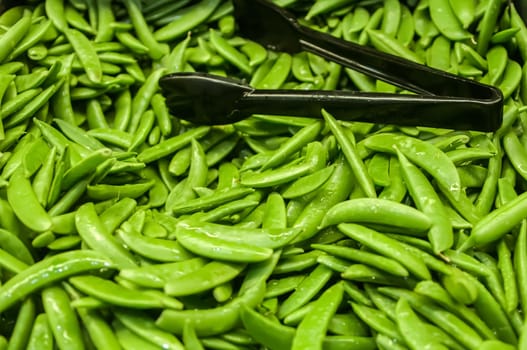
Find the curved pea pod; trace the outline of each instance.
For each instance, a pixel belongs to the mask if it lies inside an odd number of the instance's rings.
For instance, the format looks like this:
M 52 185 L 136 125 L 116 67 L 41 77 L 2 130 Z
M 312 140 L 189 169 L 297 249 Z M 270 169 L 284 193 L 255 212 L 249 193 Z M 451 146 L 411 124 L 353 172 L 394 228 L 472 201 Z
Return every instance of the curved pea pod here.
M 75 217 L 75 225 L 80 236 L 89 247 L 104 254 L 122 268 L 127 267 L 136 267 L 137 265 L 132 254 L 111 235 L 106 230 L 97 214 L 93 203 L 89 202 L 88 203 L 81 205 L 76 212 Z
M 384 199 L 368 198 L 359 198 L 341 202 L 337 204 L 328 210 L 322 222 L 321 227 L 325 227 L 338 224 L 345 222 L 350 222 L 380 224 L 390 226 L 394 226 L 410 230 L 419 232 L 428 230 L 431 225 L 431 221 L 427 215 L 412 207 L 399 203 Z
M 406 59 L 419 63 L 424 63 L 423 58 L 419 56 L 416 52 L 410 49 L 402 44 L 397 40 L 378 30 L 367 30 L 368 36 L 372 44 L 376 49 L 395 55 L 400 56 Z
M 350 193 L 353 186 L 352 177 L 352 172 L 346 160 L 341 159 L 336 162 L 336 167 L 332 174 L 325 184 L 321 187 L 317 191 L 314 197 L 304 208 L 295 221 L 293 227 L 298 227 L 302 228 L 302 232 L 294 239 L 294 242 L 300 242 L 308 239 L 314 236 L 319 230 L 319 226 L 322 221 L 325 214 L 332 206 L 347 198 Z
M 245 268 L 246 264 L 240 264 L 216 261 L 212 261 L 190 274 L 183 275 L 178 278 L 171 278 L 164 287 L 164 290 L 167 295 L 174 296 L 183 296 L 197 294 L 209 290 L 226 282 L 230 281 L 240 274 Z
M 144 236 L 134 227 L 129 223 L 124 223 L 116 233 L 117 237 L 121 239 L 127 246 L 131 250 L 142 256 L 156 261 L 167 262 L 175 262 L 185 260 L 193 257 L 193 254 L 185 250 L 179 243 L 174 241 Z
M 97 200 L 104 200 L 122 197 L 137 198 L 141 196 L 151 189 L 155 184 L 155 179 L 144 179 L 146 180 L 141 180 L 134 183 L 129 183 L 121 185 L 116 185 L 100 183 L 101 184 L 89 185 L 87 187 L 87 194 L 89 198 Z
M 277 249 L 286 245 L 294 239 L 300 232 L 299 228 L 277 229 L 272 228 L 264 229 L 258 229 L 237 227 L 205 222 L 199 222 L 188 219 L 178 223 L 175 234 L 178 239 L 180 234 L 188 234 L 196 236 L 202 235 L 214 239 L 219 239 L 235 243 L 243 243 L 249 241 L 251 245 L 266 248 Z
M 91 41 L 81 32 L 75 29 L 66 29 L 64 32 L 70 43 L 72 44 L 75 51 L 90 80 L 95 83 L 101 83 L 103 74 L 102 66 L 99 58 Z
M 4 311 L 30 294 L 45 286 L 83 272 L 114 268 L 115 266 L 112 261 L 102 254 L 98 252 L 89 250 L 76 250 L 55 255 L 38 262 L 17 274 L 0 287 L 0 312 Z
M 478 247 L 495 241 L 499 239 L 509 232 L 512 228 L 520 223 L 527 215 L 527 193 L 523 193 L 519 196 L 483 217 L 481 220 L 474 224 L 473 228 L 469 237 L 462 245 L 459 249 L 459 251 L 464 251 L 472 247 Z
M 177 337 L 159 328 L 151 317 L 147 314 L 135 310 L 133 311 L 122 308 L 118 308 L 114 310 L 114 314 L 118 321 L 134 334 L 143 339 L 147 339 L 150 344 L 153 344 L 156 349 L 184 350 L 183 346 Z M 143 347 L 139 346 L 138 349 L 146 349 Z M 138 346 L 136 342 L 134 346 Z
M 513 60 L 509 59 L 506 67 L 501 81 L 498 86 L 502 92 L 504 100 L 512 95 L 516 91 L 520 85 L 522 78 L 522 69 L 521 65 L 517 62 Z
M 369 248 L 377 252 L 393 259 L 400 263 L 409 271 L 416 276 L 422 279 L 428 280 L 431 279 L 431 274 L 424 262 L 420 258 L 408 253 L 404 246 L 404 244 L 394 239 L 373 230 L 360 225 L 347 223 L 343 224 L 339 224 L 338 229 L 346 235 L 351 238 L 358 241 Z
M 50 215 L 45 210 L 39 202 L 34 191 L 30 181 L 23 175 L 23 170 L 19 169 L 10 177 L 7 187 L 7 199 L 18 219 L 29 228 L 38 232 L 43 232 L 48 230 L 52 227 L 52 223 Z
M 136 309 L 158 309 L 173 306 L 174 303 L 166 303 L 163 296 L 147 291 L 132 289 L 127 288 L 109 280 L 99 277 L 91 275 L 70 277 L 69 281 L 74 287 L 83 293 L 109 304 L 124 307 Z M 174 299 L 176 305 L 181 309 L 183 305 Z
M 387 133 L 380 133 L 367 137 L 364 141 L 364 145 L 368 148 L 377 151 L 396 154 L 396 148 L 400 150 L 407 158 L 430 174 L 437 182 L 450 192 L 455 199 L 459 199 L 461 191 L 461 182 L 455 166 L 445 153 L 433 145 L 418 139 L 406 136 Z
M 316 190 L 322 186 L 331 176 L 335 168 L 334 164 L 327 167 L 316 171 L 311 174 L 302 177 L 297 180 L 285 189 L 283 193 L 283 197 L 288 199 L 300 197 Z
M 245 242 L 240 239 L 237 241 L 228 240 L 217 236 L 204 234 L 198 230 L 194 230 L 178 225 L 175 234 L 177 240 L 182 246 L 195 254 L 213 259 L 236 262 L 256 262 L 265 260 L 272 256 L 273 250 L 270 248 L 257 246 L 249 242 Z
M 240 309 L 244 306 L 253 308 L 263 300 L 265 293 L 265 281 L 261 280 L 245 290 L 239 295 L 224 305 L 210 309 L 168 310 L 164 310 L 160 315 L 156 321 L 156 325 L 161 329 L 178 334 L 182 334 L 185 323 L 189 323 L 195 329 L 197 336 L 207 336 L 221 334 L 226 332 L 236 327 L 240 321 Z
M 471 34 L 465 30 L 455 14 L 450 4 L 449 0 L 429 0 L 430 15 L 432 20 L 442 34 L 453 41 L 462 40 L 470 38 Z

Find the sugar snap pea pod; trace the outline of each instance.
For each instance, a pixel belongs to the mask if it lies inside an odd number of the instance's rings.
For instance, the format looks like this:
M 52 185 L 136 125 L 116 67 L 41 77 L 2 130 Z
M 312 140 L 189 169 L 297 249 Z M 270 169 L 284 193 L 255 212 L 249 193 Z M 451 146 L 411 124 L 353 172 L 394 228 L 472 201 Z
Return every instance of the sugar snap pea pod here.
M 389 0 L 384 2 L 384 9 L 383 18 L 381 26 L 381 30 L 386 34 L 391 37 L 395 37 L 401 21 L 401 17 L 402 7 L 399 1 L 393 1 Z
M 136 33 L 141 42 L 148 48 L 148 54 L 151 58 L 155 60 L 161 58 L 166 52 L 166 47 L 158 42 L 157 43 L 157 39 L 148 27 L 144 17 L 140 9 L 140 3 L 135 1 L 127 1 L 125 4 L 128 14 L 133 25 Z
M 397 55 L 409 60 L 419 63 L 424 63 L 423 59 L 413 51 L 402 44 L 397 40 L 378 30 L 370 30 L 366 30 L 370 41 L 373 46 L 378 50 L 386 52 L 390 54 Z
M 7 349 L 26 349 L 26 345 L 28 344 L 28 339 L 35 319 L 36 309 L 35 301 L 31 298 L 27 298 L 29 299 L 24 300 L 21 306 L 18 311 L 18 314 L 16 318 L 16 322 L 12 331 L 10 335 L 9 342 Z
M 435 253 L 441 252 L 452 247 L 453 243 L 453 233 L 451 224 L 446 212 L 443 204 L 437 195 L 434 189 L 430 183 L 418 168 L 411 164 L 403 154 L 398 151 L 398 158 L 401 165 L 401 172 L 406 183 L 409 192 L 416 204 L 416 206 L 431 218 L 432 225 L 428 233 L 428 235 Z
M 459 20 L 465 30 L 472 24 L 476 17 L 476 2 L 473 0 L 467 0 L 465 1 L 449 1 L 451 7 L 455 15 Z
M 350 247 L 344 247 L 335 245 L 323 244 L 311 244 L 312 248 L 320 250 L 335 256 L 369 265 L 394 275 L 404 277 L 409 276 L 408 270 L 399 263 L 394 260 L 386 258 L 382 256 Z
M 336 10 L 350 3 L 350 0 L 336 0 L 324 1 L 318 0 L 311 6 L 308 13 L 306 15 L 304 19 L 309 20 L 316 16 L 329 12 L 333 10 Z
M 16 95 L 17 96 L 4 102 L 0 109 L 0 113 L 2 113 L 3 119 L 10 115 L 15 113 L 22 109 L 28 102 L 32 100 L 43 91 L 41 88 L 34 88 L 36 89 L 27 90 Z
M 54 84 L 53 84 L 48 87 L 40 93 L 31 101 L 13 115 L 6 121 L 5 126 L 7 128 L 17 125 L 26 121 L 30 118 L 48 102 L 51 98 L 60 88 L 64 82 L 65 78 L 62 78 Z
M 432 347 L 435 349 L 447 348 L 445 346 L 441 346 L 440 343 L 437 343 L 430 339 L 428 334 L 423 330 L 423 323 L 414 312 L 406 299 L 402 298 L 398 300 L 396 308 L 396 320 L 398 328 L 399 328 L 404 339 L 411 349 L 420 349 Z
M 81 333 L 81 329 L 75 312 L 70 304 L 70 298 L 63 288 L 59 286 L 51 286 L 46 288 L 42 292 L 42 303 L 47 316 L 50 327 L 59 349 L 83 349 L 85 348 Z
M 187 33 L 191 29 L 203 22 L 211 15 L 218 6 L 220 2 L 219 0 L 204 0 L 186 9 L 178 20 L 170 22 L 157 30 L 154 34 L 155 39 L 159 41 L 169 41 Z
M 488 73 L 490 78 L 489 83 L 495 85 L 501 78 L 506 68 L 508 61 L 508 53 L 506 49 L 501 45 L 496 45 L 489 49 L 486 55 L 487 60 L 488 64 Z
M 462 245 L 459 249 L 460 252 L 475 246 L 479 246 L 498 240 L 515 226 L 521 222 L 526 215 L 527 207 L 527 194 L 521 194 L 521 195 L 485 216 L 478 222 L 474 226 L 469 237 Z
M 96 276 L 75 276 L 70 278 L 69 281 L 74 287 L 83 293 L 96 298 L 108 304 L 113 305 L 136 309 L 146 309 L 170 307 L 163 299 L 145 291 L 129 289 L 113 282 Z
M 216 51 L 228 61 L 239 69 L 246 74 L 250 74 L 252 72 L 252 68 L 249 64 L 248 58 L 234 47 L 224 38 L 216 31 L 214 29 L 210 29 L 209 33 L 210 35 L 210 41 Z
M 0 39 L 2 49 L 0 51 L 0 62 L 4 62 L 6 59 L 16 47 L 17 43 L 21 41 L 30 29 L 32 20 L 31 19 L 31 12 L 26 10 L 20 20 L 15 23 L 4 33 Z
M 275 249 L 280 248 L 288 244 L 300 231 L 296 228 L 290 228 L 286 229 L 278 228 L 270 228 L 266 229 L 260 228 L 256 229 L 246 228 L 235 228 L 225 225 L 195 221 L 189 219 L 178 222 L 175 233 L 176 239 L 179 235 L 206 236 L 212 239 L 219 239 L 235 243 L 244 243 L 247 237 L 251 237 L 250 244 L 263 248 L 268 248 Z
M 27 347 L 28 350 L 53 350 L 53 336 L 50 329 L 46 313 L 39 313 L 36 317 L 32 327 L 31 332 L 29 336 Z
M 328 113 L 324 110 L 322 110 L 322 114 L 326 122 L 335 136 L 353 172 L 358 183 L 366 195 L 368 197 L 375 198 L 376 194 L 373 182 L 369 176 L 366 167 L 358 155 L 354 143 L 339 125 L 333 116 Z
M 206 336 L 220 334 L 233 329 L 240 321 L 240 308 L 244 305 L 251 308 L 260 303 L 263 299 L 265 291 L 265 281 L 260 280 L 244 290 L 242 289 L 239 295 L 224 305 L 211 309 L 177 310 L 164 310 L 156 321 L 156 325 L 162 329 L 178 334 L 182 334 L 183 328 L 186 322 L 190 323 L 195 328 L 197 336 Z
M 406 136 L 387 133 L 380 133 L 367 137 L 364 141 L 365 146 L 373 150 L 395 154 L 397 148 L 408 158 L 417 165 L 421 167 L 436 179 L 436 181 L 451 193 L 454 198 L 458 198 L 461 190 L 459 175 L 454 165 L 442 151 L 430 144 L 420 140 Z
M 431 279 L 430 272 L 422 260 L 419 258 L 407 253 L 401 243 L 393 239 L 383 235 L 375 231 L 356 224 L 339 224 L 338 229 L 351 238 L 356 240 L 371 249 L 392 258 L 402 264 L 409 271 L 421 279 Z
M 311 142 L 316 140 L 322 128 L 322 123 L 318 122 L 316 122 L 301 129 L 279 147 L 262 166 L 261 170 L 272 168 L 284 163 L 289 157 Z
M 100 83 L 102 80 L 102 66 L 99 58 L 92 43 L 83 33 L 75 29 L 65 29 L 65 34 L 72 45 L 76 53 L 90 80 L 96 83 Z
M 451 49 L 449 40 L 443 36 L 437 36 L 432 43 L 432 45 L 428 48 L 427 53 L 427 65 L 437 69 L 448 70 L 450 67 Z
M 237 186 L 239 187 L 227 188 L 217 191 L 211 195 L 189 200 L 185 203 L 178 204 L 172 207 L 172 213 L 180 215 L 190 213 L 206 210 L 209 210 L 219 205 L 228 203 L 229 202 L 243 197 L 254 192 L 253 188 Z
M 204 348 L 196 334 L 196 333 L 193 327 L 190 323 L 186 323 L 183 329 L 182 338 L 184 344 L 187 349 L 196 350 L 203 350 Z
M 61 189 L 65 190 L 71 188 L 72 185 L 77 182 L 81 179 L 93 173 L 97 167 L 106 160 L 112 155 L 112 150 L 108 148 L 102 148 L 95 151 L 89 156 L 85 158 L 70 168 L 65 172 L 64 177 L 61 183 Z
M 236 262 L 256 262 L 268 259 L 272 254 L 272 248 L 260 247 L 249 242 L 232 241 L 221 238 L 217 236 L 210 236 L 197 231 L 189 230 L 179 226 L 175 233 L 176 238 L 181 245 L 190 251 L 198 255 L 214 259 Z
M 287 212 L 286 205 L 283 198 L 280 194 L 276 192 L 271 192 L 268 196 L 266 201 L 264 214 L 262 220 L 262 229 L 286 229 L 287 225 Z
M 130 123 L 129 123 L 127 131 L 131 133 L 135 133 L 138 127 L 140 122 L 143 115 L 147 109 L 150 103 L 152 98 L 158 89 L 158 82 L 161 77 L 166 71 L 164 67 L 162 67 L 152 71 L 148 76 L 146 80 L 132 100 L 132 107 Z
M 66 4 L 64 14 L 66 18 L 66 21 L 70 26 L 88 34 L 95 34 L 95 31 L 82 15 L 82 14 L 77 11 L 73 6 L 67 5 Z
M 522 220 L 517 240 L 516 241 L 513 259 L 514 268 L 516 273 L 519 289 L 519 295 L 521 310 L 527 310 L 527 292 L 526 288 L 521 288 L 527 280 L 527 260 L 522 258 L 525 256 L 523 254 L 527 253 L 527 224 L 526 220 Z
M 427 298 L 410 291 L 395 287 L 381 287 L 377 289 L 382 293 L 396 299 L 403 298 L 407 300 L 412 308 L 413 309 L 452 336 L 463 345 L 470 349 L 478 349 L 483 340 L 474 330 L 457 317 L 433 303 Z
M 50 229 L 52 225 L 51 218 L 39 202 L 33 189 L 30 181 L 24 175 L 22 169 L 16 171 L 10 178 L 7 188 L 7 199 L 18 219 L 29 228 L 38 232 L 42 232 Z
M 500 270 L 503 281 L 503 287 L 505 295 L 505 310 L 509 313 L 517 309 L 519 301 L 518 289 L 516 276 L 514 271 L 513 262 L 510 251 L 505 240 L 502 239 L 498 244 L 497 250 L 498 256 L 498 266 Z
M 398 329 L 396 324 L 392 320 L 388 318 L 386 314 L 379 310 L 371 307 L 352 302 L 351 305 L 354 313 L 366 324 L 372 329 L 380 333 L 385 334 L 392 338 L 402 342 L 404 341 Z
M 496 335 L 489 327 L 473 310 L 468 307 L 454 301 L 448 293 L 439 283 L 431 281 L 421 281 L 415 286 L 414 291 L 419 294 L 428 297 L 438 304 L 467 322 L 470 325 L 482 336 L 487 339 L 495 339 Z
M 143 235 L 134 227 L 128 223 L 124 223 L 119 230 L 118 228 L 115 235 L 124 242 L 130 250 L 135 252 L 139 255 L 149 258 L 155 261 L 172 262 L 181 261 L 193 257 L 193 255 L 183 249 L 179 243 L 173 241 L 151 237 L 147 237 Z
M 198 139 L 206 135 L 209 131 L 211 127 L 202 126 L 186 131 L 186 132 L 162 141 L 156 145 L 145 149 L 138 154 L 137 159 L 142 162 L 148 163 L 159 159 L 169 155 L 174 152 L 190 143 L 193 138 Z
M 131 198 L 126 197 L 121 199 L 117 202 L 113 204 L 102 212 L 99 217 L 101 222 L 108 232 L 112 233 L 126 220 L 134 213 L 138 202 Z
M 14 233 L 6 229 L 0 228 L 0 248 L 11 254 L 16 258 L 27 264 L 34 264 L 34 259 L 31 253 L 21 238 Z
M 486 6 L 486 10 L 479 24 L 479 32 L 476 40 L 477 45 L 476 48 L 479 54 L 484 54 L 487 52 L 490 40 L 495 29 L 500 11 L 501 5 L 501 1 L 492 0 L 487 2 Z
M 165 293 L 171 296 L 183 296 L 196 294 L 213 288 L 233 279 L 243 271 L 246 265 L 244 264 L 237 264 L 225 262 L 213 261 L 191 274 L 184 275 L 178 278 L 172 279 L 164 286 Z
M 282 192 L 283 197 L 288 199 L 300 197 L 307 194 L 312 192 L 320 188 L 331 176 L 335 168 L 334 164 L 327 167 L 316 171 L 311 174 L 302 177 L 297 180 L 287 187 L 283 193 Z
M 283 52 L 278 55 L 277 59 L 272 62 L 272 65 L 267 73 L 258 83 L 254 83 L 254 87 L 262 89 L 279 89 L 289 76 L 292 64 L 292 57 L 290 54 Z
M 508 59 L 506 67 L 501 81 L 498 86 L 502 92 L 505 99 L 509 97 L 516 91 L 520 84 L 521 80 L 522 72 L 522 68 L 519 63 L 513 60 Z
M 289 276 L 279 279 L 273 279 L 269 280 L 266 286 L 266 292 L 265 297 L 266 299 L 276 297 L 290 292 L 296 289 L 301 282 L 306 276 L 300 275 L 293 275 Z
M 152 319 L 148 315 L 121 308 L 119 308 L 114 311 L 116 317 L 124 326 L 135 334 L 144 339 L 148 339 L 152 343 L 161 348 L 175 350 L 183 350 L 183 346 L 178 338 L 158 328 Z
M 91 248 L 100 251 L 121 267 L 135 267 L 137 265 L 131 253 L 127 250 L 119 243 L 107 232 L 95 210 L 93 203 L 86 203 L 79 207 L 75 216 L 75 222 L 78 233 L 86 244 Z
M 337 283 L 324 291 L 314 304 L 312 309 L 304 318 L 300 323 L 294 336 L 291 349 L 318 349 L 322 347 L 325 334 L 331 318 L 335 314 L 337 309 L 340 305 L 343 295 L 343 289 L 342 284 Z
M 348 196 L 351 191 L 352 185 L 351 181 L 342 181 L 342 179 L 349 179 L 352 175 L 350 167 L 344 159 L 340 158 L 336 163 L 336 167 L 328 181 L 316 192 L 314 197 L 304 208 L 296 220 L 293 226 L 302 228 L 303 230 L 294 240 L 294 242 L 300 242 L 308 239 L 314 236 L 319 231 L 318 227 L 322 221 L 324 216 L 329 208 L 343 200 Z
M 455 14 L 448 0 L 429 0 L 430 15 L 432 20 L 442 34 L 451 40 L 456 41 L 470 38 L 471 34 L 465 30 Z
M 282 319 L 300 307 L 308 303 L 327 283 L 333 274 L 333 271 L 324 265 L 318 265 L 299 285 L 295 291 L 285 299 L 279 307 L 277 316 Z
M 404 228 L 410 231 L 427 231 L 430 227 L 432 222 L 430 218 L 422 212 L 404 204 L 396 203 L 388 200 L 373 198 L 359 198 L 341 202 L 328 210 L 320 226 L 325 227 L 345 222 L 369 223 L 382 224 Z
M 142 180 L 132 183 L 121 185 L 116 185 L 104 184 L 88 185 L 86 190 L 88 195 L 90 199 L 105 200 L 115 198 L 117 198 L 121 196 L 133 198 L 138 198 L 144 194 L 154 186 L 155 181 L 151 179 L 147 180 Z

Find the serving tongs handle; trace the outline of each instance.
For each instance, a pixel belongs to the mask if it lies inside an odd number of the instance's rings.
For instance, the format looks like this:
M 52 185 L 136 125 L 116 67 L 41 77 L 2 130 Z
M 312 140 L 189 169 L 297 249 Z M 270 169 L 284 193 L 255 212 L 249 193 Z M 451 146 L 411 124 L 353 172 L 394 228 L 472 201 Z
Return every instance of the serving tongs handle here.
M 364 46 L 349 42 L 299 24 L 293 16 L 283 9 L 265 0 L 233 0 L 236 19 L 241 31 L 244 35 L 273 49 L 294 53 L 302 51 L 307 51 L 318 55 L 347 67 L 390 83 L 418 94 L 431 96 L 439 103 L 455 100 L 458 106 L 462 106 L 464 102 L 471 105 L 472 117 L 490 126 L 495 130 L 500 126 L 502 118 L 503 98 L 501 91 L 495 87 L 486 85 L 439 70 Z M 430 99 L 413 101 L 418 104 L 425 102 L 428 106 Z M 450 104 L 452 108 L 458 108 L 454 104 Z M 449 110 L 443 109 L 444 114 Z

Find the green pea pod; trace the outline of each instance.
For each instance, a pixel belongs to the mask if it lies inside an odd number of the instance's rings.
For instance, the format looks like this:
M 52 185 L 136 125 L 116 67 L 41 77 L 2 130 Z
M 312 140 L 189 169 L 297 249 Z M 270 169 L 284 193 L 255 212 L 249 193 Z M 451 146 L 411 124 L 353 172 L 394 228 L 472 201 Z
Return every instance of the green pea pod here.
M 136 267 L 137 265 L 131 253 L 127 250 L 112 236 L 107 232 L 96 212 L 93 203 L 87 203 L 78 208 L 75 217 L 75 223 L 78 233 L 86 244 L 93 249 L 99 250 L 117 264 L 123 267 Z
M 127 246 L 131 250 L 140 255 L 155 261 L 169 262 L 183 261 L 194 256 L 184 249 L 183 249 L 179 243 L 163 239 L 143 236 L 137 229 L 130 224 L 125 222 L 116 232 L 116 236 L 120 238 Z
M 101 63 L 96 51 L 91 41 L 86 36 L 76 29 L 66 29 L 65 34 L 73 47 L 90 80 L 95 83 L 101 83 L 103 74 Z
M 234 47 L 216 31 L 211 28 L 209 32 L 210 36 L 210 40 L 216 51 L 228 61 L 232 64 L 237 67 L 246 74 L 251 74 L 253 68 L 250 66 L 248 58 Z
M 258 246 L 248 242 L 244 242 L 228 240 L 215 236 L 210 236 L 202 234 L 198 231 L 196 232 L 179 227 L 176 231 L 175 235 L 181 245 L 195 254 L 213 259 L 217 259 L 235 262 L 256 262 L 268 259 L 272 254 L 272 249 Z
M 254 88 L 265 89 L 279 89 L 289 76 L 292 64 L 292 56 L 289 54 L 284 52 L 279 54 L 277 58 L 272 64 L 267 73 L 261 80 L 253 84 Z
M 221 2 L 218 0 L 202 0 L 202 1 L 188 8 L 178 20 L 173 21 L 158 29 L 154 34 L 154 38 L 159 41 L 169 41 L 187 33 L 190 30 L 206 20 L 214 11 Z
M 26 296 L 45 286 L 54 282 L 60 281 L 70 276 L 84 272 L 101 269 L 114 268 L 113 262 L 99 252 L 88 250 L 75 250 L 70 252 L 61 253 L 40 261 L 20 272 L 0 287 L 0 310 L 2 312 Z
M 448 0 L 429 0 L 430 15 L 432 20 L 442 34 L 451 40 L 456 41 L 470 38 L 471 34 L 464 29 L 455 14 Z
M 177 337 L 158 328 L 150 316 L 139 312 L 133 312 L 130 310 L 119 308 L 114 311 L 117 319 L 127 328 L 144 339 L 148 339 L 152 343 L 161 348 L 176 350 L 184 350 L 183 346 Z
M 189 219 L 178 222 L 176 229 L 176 238 L 180 234 L 187 234 L 197 236 L 206 236 L 210 238 L 216 238 L 235 243 L 244 243 L 247 237 L 251 237 L 250 242 L 258 247 L 276 249 L 285 246 L 299 234 L 299 230 L 296 228 L 281 229 L 283 228 L 254 229 L 242 228 L 234 228 L 224 225 L 209 223 L 199 222 Z
M 182 334 L 184 325 L 188 323 L 193 326 L 198 336 L 207 336 L 225 333 L 238 325 L 240 321 L 240 309 L 244 306 L 251 308 L 260 303 L 263 299 L 265 292 L 265 281 L 260 281 L 255 283 L 251 287 L 247 288 L 239 295 L 224 305 L 212 309 L 182 310 L 164 310 L 156 321 L 156 325 L 160 328 L 178 334 Z
M 483 17 L 479 25 L 479 33 L 477 37 L 477 46 L 476 48 L 478 52 L 483 55 L 487 52 L 489 43 L 496 26 L 499 14 L 500 14 L 501 1 L 491 0 L 486 3 L 486 9 L 484 13 Z M 522 23 L 523 26 L 523 20 Z
M 127 288 L 108 280 L 95 276 L 75 276 L 70 278 L 69 281 L 75 288 L 85 294 L 96 298 L 108 304 L 135 309 L 158 309 L 166 307 L 170 307 L 172 303 L 168 304 L 161 298 L 153 294 L 146 291 L 141 291 Z M 175 303 L 182 307 L 182 305 L 178 302 Z
M 392 201 L 374 198 L 361 198 L 341 202 L 332 207 L 326 214 L 321 224 L 321 227 L 326 227 L 344 222 L 371 223 L 400 227 L 412 231 L 425 231 L 429 229 L 431 225 L 431 221 L 428 216 L 417 210 L 407 205 L 392 202 Z
M 307 313 L 307 314 L 298 326 L 295 336 L 293 340 L 291 349 L 318 349 L 322 347 L 327 328 L 331 318 L 336 312 L 339 306 L 343 296 L 343 288 L 341 283 L 337 283 L 324 291 L 320 297 L 314 302 L 312 310 Z
M 50 329 L 46 313 L 41 313 L 36 316 L 29 338 L 27 346 L 27 350 L 53 350 L 53 336 Z
M 4 33 L 0 39 L 2 49 L 0 51 L 0 62 L 6 61 L 6 59 L 16 47 L 17 43 L 21 41 L 29 30 L 31 26 L 31 11 L 26 11 L 20 20 L 13 25 Z
M 459 198 L 461 190 L 461 185 L 458 173 L 453 163 L 444 153 L 434 146 L 421 140 L 406 136 L 387 133 L 380 133 L 367 137 L 364 141 L 365 146 L 373 150 L 394 154 L 396 149 L 399 149 L 405 156 L 425 170 L 436 179 L 436 181 L 451 193 L 454 198 Z
M 401 152 L 397 151 L 399 162 L 401 166 L 401 170 L 402 176 L 407 185 L 408 190 L 418 208 L 428 215 L 432 222 L 428 235 L 430 241 L 433 249 L 436 254 L 452 247 L 454 239 L 452 227 L 444 206 L 433 187 L 428 180 L 420 170 L 408 161 L 408 160 Z
M 81 329 L 76 314 L 70 304 L 70 299 L 64 289 L 58 286 L 46 287 L 42 292 L 42 303 L 48 319 L 49 325 L 59 348 L 66 349 L 84 349 L 84 342 L 81 333 Z
M 527 214 L 527 193 L 523 193 L 513 200 L 509 202 L 485 216 L 475 224 L 468 239 L 465 241 L 459 249 L 459 251 L 464 251 L 475 246 L 479 246 L 498 240 L 511 230 L 515 226 L 520 223 Z
M 240 274 L 245 268 L 246 264 L 235 264 L 226 262 L 212 261 L 206 265 L 191 274 L 184 275 L 178 278 L 172 279 L 164 286 L 165 293 L 171 296 L 183 296 L 196 294 L 211 289 L 224 283 L 230 281 Z
M 39 202 L 32 187 L 31 182 L 24 175 L 22 170 L 17 170 L 10 178 L 7 188 L 7 198 L 14 212 L 21 222 L 29 228 L 38 232 L 42 232 L 50 229 L 52 225 L 51 218 Z

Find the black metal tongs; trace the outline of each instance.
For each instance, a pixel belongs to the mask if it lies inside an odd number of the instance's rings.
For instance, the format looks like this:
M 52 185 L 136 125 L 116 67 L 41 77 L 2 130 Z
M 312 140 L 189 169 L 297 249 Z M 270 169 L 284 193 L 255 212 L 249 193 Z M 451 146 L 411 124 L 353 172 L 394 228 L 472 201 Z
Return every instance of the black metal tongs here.
M 169 108 L 173 114 L 194 123 L 210 125 L 235 123 L 255 113 L 320 118 L 322 107 L 341 120 L 433 127 L 464 130 L 495 131 L 502 123 L 503 97 L 499 89 L 435 69 L 370 48 L 339 39 L 299 24 L 290 13 L 266 0 L 233 0 L 235 17 L 242 35 L 275 50 L 292 53 L 307 51 L 415 93 L 411 94 L 366 93 L 353 91 L 257 90 L 236 80 L 200 73 L 176 73 L 167 75 L 159 81 Z

